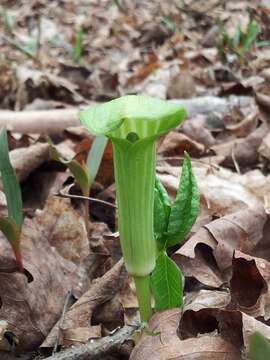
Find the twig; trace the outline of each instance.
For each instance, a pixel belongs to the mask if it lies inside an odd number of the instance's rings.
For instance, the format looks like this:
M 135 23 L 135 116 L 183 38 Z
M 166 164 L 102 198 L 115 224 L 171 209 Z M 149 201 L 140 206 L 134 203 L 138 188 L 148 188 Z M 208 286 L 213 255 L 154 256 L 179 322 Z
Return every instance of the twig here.
M 93 360 L 98 359 L 102 359 L 105 354 L 112 351 L 118 349 L 122 345 L 124 341 L 129 340 L 134 332 L 139 329 L 140 325 L 137 323 L 133 325 L 126 325 L 118 331 L 109 336 L 96 340 L 91 340 L 87 343 L 83 345 L 65 350 L 49 357 L 43 360 L 80 360 L 89 359 Z
M 91 201 L 103 204 L 104 205 L 117 209 L 117 206 L 115 204 L 99 199 L 91 197 L 88 197 L 80 195 L 65 194 L 61 191 L 58 192 L 60 193 L 55 193 L 54 196 L 56 196 L 64 198 L 71 198 L 85 200 Z
M 236 159 L 235 154 L 236 143 L 235 142 L 232 148 L 231 155 L 233 163 L 237 173 L 240 175 L 241 175 L 241 171 L 238 163 Z
M 60 337 L 60 330 L 63 324 L 64 319 L 67 309 L 68 304 L 71 296 L 71 291 L 69 290 L 66 296 L 66 297 L 62 312 L 59 324 L 58 331 L 54 347 L 52 353 L 52 355 L 56 354 L 59 343 Z

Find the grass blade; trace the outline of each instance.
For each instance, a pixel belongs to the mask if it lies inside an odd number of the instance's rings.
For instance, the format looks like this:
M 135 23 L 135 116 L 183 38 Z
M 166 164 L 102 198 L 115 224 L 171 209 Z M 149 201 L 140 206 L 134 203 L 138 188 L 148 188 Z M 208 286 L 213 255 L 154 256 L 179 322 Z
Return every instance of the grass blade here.
M 75 44 L 73 52 L 73 58 L 75 63 L 79 63 L 81 59 L 83 47 L 83 39 L 84 31 L 82 27 L 77 31 L 76 36 Z
M 87 165 L 91 182 L 92 183 L 94 181 L 101 163 L 103 156 L 108 140 L 108 138 L 104 136 L 96 136 L 92 144 L 87 160 Z
M 22 225 L 23 219 L 23 212 L 22 199 L 20 187 L 16 174 L 10 162 L 8 148 L 7 133 L 5 128 L 0 131 L 0 169 L 3 185 L 4 192 L 7 200 L 8 209 L 8 213 L 10 218 L 14 219 L 15 223 L 20 230 Z

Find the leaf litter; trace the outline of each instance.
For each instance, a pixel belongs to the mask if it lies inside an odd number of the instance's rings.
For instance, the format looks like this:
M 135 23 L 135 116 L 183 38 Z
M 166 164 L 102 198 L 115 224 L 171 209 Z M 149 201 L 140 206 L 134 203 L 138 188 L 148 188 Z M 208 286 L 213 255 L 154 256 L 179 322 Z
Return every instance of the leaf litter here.
M 149 328 L 155 336 L 145 334 L 138 340 L 124 338 L 120 345 L 99 356 L 105 359 L 222 359 L 231 360 L 248 359 L 250 335 L 257 330 L 270 340 L 269 320 L 270 316 L 269 181 L 270 138 L 269 121 L 270 96 L 269 89 L 269 5 L 267 1 L 241 2 L 211 0 L 205 1 L 93 1 L 63 2 L 60 7 L 57 1 L 24 1 L 17 2 L 1 1 L 0 108 L 9 112 L 8 120 L 0 111 L 0 122 L 12 130 L 8 135 L 11 161 L 22 187 L 24 218 L 21 243 L 25 272 L 19 273 L 9 245 L 1 234 L 0 277 L 0 357 L 4 359 L 45 359 L 55 347 L 59 356 L 64 349 L 78 348 L 102 338 L 109 343 L 117 329 L 132 324 L 137 316 L 137 303 L 133 285 L 119 261 L 121 254 L 118 234 L 111 144 L 107 145 L 96 179 L 89 194 L 89 234 L 85 227 L 82 194 L 69 170 L 49 157 L 48 128 L 46 117 L 52 109 L 62 109 L 65 123 L 76 127 L 66 129 L 54 113 L 52 139 L 57 149 L 65 158 L 85 160 L 93 140 L 78 124 L 76 113 L 80 106 L 111 99 L 124 94 L 139 93 L 178 101 L 188 108 L 189 119 L 178 129 L 166 135 L 158 144 L 158 174 L 172 199 L 176 193 L 185 151 L 190 153 L 201 196 L 200 215 L 182 245 L 170 249 L 169 254 L 185 276 L 184 307 L 156 313 L 151 319 Z M 18 122 L 16 118 L 19 110 L 26 114 L 31 111 L 43 111 L 46 120 Z M 7 204 L 0 181 L 0 215 L 7 215 Z M 258 25 L 259 33 L 249 38 L 244 36 L 250 28 Z M 241 51 L 248 42 L 248 51 Z

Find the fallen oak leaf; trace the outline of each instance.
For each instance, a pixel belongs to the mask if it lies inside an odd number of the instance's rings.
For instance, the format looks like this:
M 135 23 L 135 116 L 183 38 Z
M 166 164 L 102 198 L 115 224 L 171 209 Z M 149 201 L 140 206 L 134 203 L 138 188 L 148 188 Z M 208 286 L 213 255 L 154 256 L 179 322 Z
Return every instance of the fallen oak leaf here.
M 251 252 L 262 237 L 263 229 L 266 219 L 265 211 L 262 206 L 255 209 L 244 209 L 216 220 L 204 226 L 183 245 L 173 256 L 173 258 L 179 266 L 183 266 L 183 271 L 186 276 L 193 277 L 202 283 L 208 286 L 214 286 L 219 287 L 224 282 L 227 277 L 227 270 L 231 269 L 232 262 L 235 249 Z M 201 271 L 201 263 L 203 266 Z
M 232 298 L 232 300 L 240 310 L 254 317 L 262 316 L 266 320 L 270 320 L 270 264 L 267 260 L 248 255 L 240 251 L 235 251 L 233 260 L 232 277 L 230 283 Z
M 203 360 L 209 360 L 210 357 L 213 360 L 239 360 L 240 356 L 240 351 L 231 344 L 223 339 L 219 336 L 205 336 L 196 338 L 192 338 L 184 340 L 180 340 L 177 334 L 178 327 L 181 316 L 181 311 L 177 309 L 166 310 L 166 311 L 154 314 L 149 323 L 149 331 L 153 333 L 159 333 L 159 336 L 153 336 L 144 334 L 132 352 L 130 360 L 142 360 L 148 358 L 152 360 L 174 360 L 178 359 L 185 360 L 194 360 L 198 359 Z
M 248 352 L 249 346 L 249 336 L 255 331 L 259 331 L 269 338 L 270 336 L 270 330 L 268 326 L 239 310 L 230 310 L 228 307 L 230 299 L 230 295 L 219 291 L 214 292 L 202 290 L 193 296 L 192 300 L 185 308 L 180 322 L 178 331 L 181 339 L 197 338 L 201 336 L 207 336 L 207 334 L 219 334 L 224 340 L 228 342 L 236 348 Z
M 234 166 L 234 157 L 236 162 L 241 166 L 249 166 L 253 165 L 257 162 L 258 158 L 258 149 L 262 142 L 264 137 L 268 130 L 268 127 L 266 123 L 264 123 L 245 138 L 234 140 L 224 143 L 215 145 L 211 147 L 215 154 L 225 156 L 225 160 L 221 163 L 225 166 Z
M 64 259 L 50 246 L 47 238 L 43 235 L 35 221 L 29 219 L 25 219 L 22 229 L 22 253 L 24 260 L 25 275 L 18 273 L 12 256 L 11 251 L 3 237 L 0 237 L 0 279 L 1 283 L 0 292 L 0 296 L 2 305 L 0 309 L 0 317 L 8 322 L 8 331 L 15 335 L 18 340 L 17 348 L 21 350 L 29 350 L 33 349 L 43 341 L 50 329 L 57 320 L 61 312 L 66 294 L 73 287 L 76 277 L 75 272 L 76 266 L 70 262 Z
M 48 199 L 44 208 L 38 211 L 35 219 L 37 224 L 39 225 L 39 229 L 48 240 L 51 246 L 55 248 L 62 257 L 78 265 L 80 261 L 88 256 L 89 252 L 89 243 L 83 216 L 73 208 L 70 199 L 66 199 L 52 196 L 48 198 Z
M 253 208 L 262 204 L 264 195 L 268 192 L 269 182 L 267 177 L 260 173 L 260 176 L 253 176 L 250 174 L 240 175 L 232 172 L 231 170 L 220 167 L 216 170 L 210 159 L 208 164 L 193 162 L 197 165 L 193 167 L 193 171 L 197 180 L 202 200 L 207 204 L 207 211 L 216 216 L 222 216 L 233 213 L 241 209 L 248 207 Z M 162 165 L 157 167 L 159 177 L 171 196 L 175 196 L 178 187 L 179 169 L 175 167 Z
M 18 178 L 20 182 L 24 181 L 31 173 L 45 162 L 49 160 L 49 145 L 45 143 L 37 143 L 25 148 L 20 148 L 12 150 L 10 154 L 11 163 L 16 172 Z
M 106 273 L 98 280 L 96 280 L 89 290 L 81 296 L 77 302 L 66 312 L 60 328 L 61 337 L 62 339 L 61 344 L 65 346 L 77 345 L 86 340 L 84 333 L 80 336 L 80 332 L 84 327 L 84 331 L 90 331 L 91 327 L 91 320 L 93 313 L 98 306 L 103 304 L 114 297 L 114 296 L 120 289 L 123 283 L 125 274 L 123 265 L 123 261 L 122 259 L 117 263 Z M 58 331 L 59 323 L 56 323 L 43 343 L 41 347 L 51 347 L 55 344 L 56 336 Z M 78 328 L 76 340 L 69 336 Z

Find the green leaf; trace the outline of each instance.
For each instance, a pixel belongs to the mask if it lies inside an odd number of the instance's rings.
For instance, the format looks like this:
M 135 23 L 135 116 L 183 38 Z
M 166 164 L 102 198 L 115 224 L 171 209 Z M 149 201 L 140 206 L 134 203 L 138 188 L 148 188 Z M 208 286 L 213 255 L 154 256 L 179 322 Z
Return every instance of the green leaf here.
M 265 360 L 270 359 L 270 343 L 261 333 L 257 332 L 255 332 L 250 338 L 250 351 L 249 356 L 251 360 Z
M 238 25 L 235 32 L 234 36 L 230 39 L 231 43 L 230 46 L 231 44 L 232 49 L 233 49 L 237 48 L 240 44 L 241 43 L 242 33 L 241 27 L 242 26 Z
M 95 179 L 102 160 L 103 156 L 108 140 L 105 136 L 97 136 L 94 140 L 91 147 L 87 160 L 87 165 L 91 183 L 93 183 Z
M 16 174 L 10 162 L 8 148 L 7 133 L 5 128 L 3 128 L 0 133 L 0 170 L 3 184 L 3 188 L 7 201 L 8 210 L 8 214 L 10 218 L 14 219 L 15 223 L 20 230 L 22 225 L 23 219 L 23 212 L 22 199 L 20 187 Z
M 96 135 L 105 135 L 112 138 L 117 138 L 126 139 L 127 135 L 132 132 L 136 133 L 140 139 L 145 138 L 156 138 L 160 135 L 167 132 L 181 123 L 186 118 L 186 111 L 180 106 L 174 103 L 146 96 L 127 95 L 97 106 L 92 106 L 88 109 L 79 112 L 79 116 L 82 123 L 91 132 Z
M 260 32 L 260 29 L 256 21 L 250 21 L 250 23 L 249 23 L 246 35 L 243 41 L 243 48 L 245 51 L 249 50 L 250 46 L 255 42 L 257 37 Z
M 91 185 L 91 181 L 89 176 L 87 167 L 82 165 L 76 160 L 67 160 L 62 157 L 57 150 L 51 143 L 50 146 L 50 155 L 53 160 L 61 162 L 64 165 L 69 168 L 75 179 L 75 180 L 80 187 L 84 196 L 88 196 L 89 194 L 89 190 Z
M 189 155 L 185 152 L 181 178 L 178 191 L 174 202 L 171 207 L 168 227 L 167 236 L 168 237 L 166 246 L 168 247 L 173 246 L 179 243 L 188 233 L 191 229 L 196 220 L 199 210 L 200 201 L 200 197 L 198 188 L 196 180 L 193 174 L 191 162 Z
M 157 258 L 155 268 L 151 276 L 151 286 L 153 293 L 155 301 L 155 309 L 158 311 L 169 309 L 177 307 L 181 307 L 183 303 L 183 288 L 182 275 L 180 270 L 174 262 L 167 256 L 165 252 L 161 252 Z
M 73 52 L 73 58 L 75 63 L 79 63 L 81 58 L 83 46 L 83 39 L 84 31 L 82 27 L 79 27 L 81 28 L 77 31 L 76 36 L 75 46 Z
M 6 217 L 7 218 L 0 218 L 0 229 L 3 233 L 11 245 L 16 258 L 17 263 L 21 271 L 23 271 L 23 267 L 21 254 L 20 249 L 20 230 L 14 220 L 10 218 Z
M 156 175 L 155 183 L 154 198 L 154 228 L 155 236 L 162 249 L 166 243 L 166 236 L 163 235 L 167 232 L 168 223 L 171 207 L 169 197 L 166 190 L 162 184 Z

